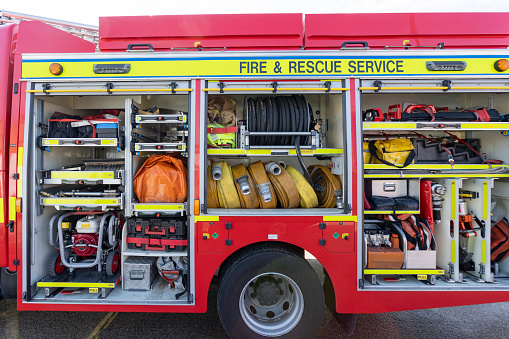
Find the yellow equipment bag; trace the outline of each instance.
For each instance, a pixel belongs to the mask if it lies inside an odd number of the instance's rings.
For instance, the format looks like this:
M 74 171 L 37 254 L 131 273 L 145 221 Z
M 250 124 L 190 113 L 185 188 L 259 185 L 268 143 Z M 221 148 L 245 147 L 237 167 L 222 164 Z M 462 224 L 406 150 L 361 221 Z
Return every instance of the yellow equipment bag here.
M 363 154 L 364 164 L 380 164 L 381 162 L 377 160 L 374 156 L 372 156 L 369 150 L 369 142 L 363 142 Z
M 148 158 L 136 174 L 133 180 L 133 187 L 136 195 L 141 203 L 181 203 L 187 200 L 187 171 L 182 161 L 169 155 L 154 155 Z
M 369 144 L 369 150 L 370 154 L 383 164 L 400 168 L 404 168 L 413 163 L 416 155 L 411 139 L 401 138 L 396 139 L 372 141 Z

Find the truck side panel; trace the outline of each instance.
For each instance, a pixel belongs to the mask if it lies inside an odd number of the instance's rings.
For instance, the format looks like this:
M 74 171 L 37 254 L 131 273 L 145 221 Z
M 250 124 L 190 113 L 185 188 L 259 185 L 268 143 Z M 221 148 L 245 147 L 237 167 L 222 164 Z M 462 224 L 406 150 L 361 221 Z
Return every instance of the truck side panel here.
M 8 25 L 6 26 L 0 26 L 0 72 L 3 76 L 3 80 L 0 83 L 0 149 L 7 150 L 8 134 L 8 129 L 10 125 L 10 112 L 13 64 L 13 35 L 17 29 L 17 25 Z M 6 222 L 7 205 L 6 176 L 7 162 L 6 153 L 0 151 L 0 267 L 8 266 L 7 252 L 8 252 Z

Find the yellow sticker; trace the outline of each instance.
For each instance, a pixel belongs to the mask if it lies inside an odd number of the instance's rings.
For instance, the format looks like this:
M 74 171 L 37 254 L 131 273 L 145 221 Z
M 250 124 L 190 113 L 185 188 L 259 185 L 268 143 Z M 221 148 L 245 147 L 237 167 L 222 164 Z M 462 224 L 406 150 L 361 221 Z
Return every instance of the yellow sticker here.
M 62 222 L 62 225 L 61 223 L 63 230 L 64 228 L 67 229 L 70 227 L 70 223 L 68 222 Z
M 98 290 L 100 289 L 96 288 L 89 288 L 89 293 L 98 293 Z
M 420 280 L 427 280 L 427 275 L 417 275 L 417 279 Z
M 86 225 L 84 222 L 82 225 L 81 223 L 81 228 L 90 228 L 90 223 L 86 223 Z

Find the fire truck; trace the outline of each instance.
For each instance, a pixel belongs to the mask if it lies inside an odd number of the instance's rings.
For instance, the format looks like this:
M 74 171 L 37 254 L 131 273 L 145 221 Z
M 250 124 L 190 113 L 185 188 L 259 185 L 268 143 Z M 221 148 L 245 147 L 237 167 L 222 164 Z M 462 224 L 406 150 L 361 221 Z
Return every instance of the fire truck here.
M 509 13 L 402 13 L 398 14 L 270 14 L 101 17 L 97 34 L 89 27 L 61 30 L 36 19 L 0 26 L 2 80 L 0 87 L 0 256 L 2 297 L 16 298 L 18 310 L 193 313 L 206 311 L 210 283 L 218 283 L 218 314 L 230 338 L 311 338 L 320 326 L 326 304 L 335 315 L 388 312 L 509 301 L 509 235 L 506 214 L 509 203 L 508 139 L 509 123 Z M 323 267 L 323 283 L 306 259 L 312 255 Z

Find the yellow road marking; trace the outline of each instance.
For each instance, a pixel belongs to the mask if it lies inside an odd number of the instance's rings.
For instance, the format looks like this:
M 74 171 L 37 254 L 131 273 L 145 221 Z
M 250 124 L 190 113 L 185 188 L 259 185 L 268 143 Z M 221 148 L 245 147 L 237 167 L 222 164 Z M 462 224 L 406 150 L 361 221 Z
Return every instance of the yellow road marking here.
M 87 338 L 88 339 L 94 339 L 98 338 L 100 333 L 109 326 L 114 319 L 118 314 L 118 312 L 110 312 L 106 314 L 106 315 L 91 333 Z

